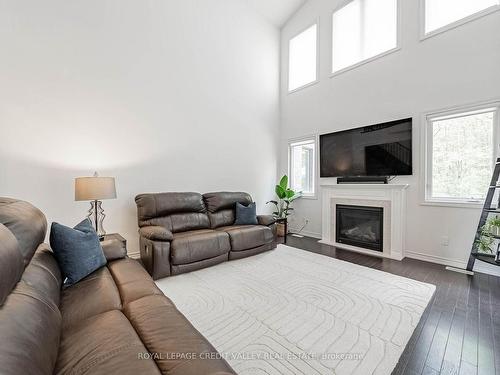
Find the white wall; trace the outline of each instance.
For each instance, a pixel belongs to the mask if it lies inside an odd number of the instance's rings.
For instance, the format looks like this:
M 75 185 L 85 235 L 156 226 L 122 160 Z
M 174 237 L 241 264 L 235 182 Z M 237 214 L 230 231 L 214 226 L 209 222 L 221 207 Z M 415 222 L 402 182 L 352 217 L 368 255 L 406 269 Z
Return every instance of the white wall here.
M 138 250 L 136 215 L 134 196 L 141 192 L 241 190 L 251 192 L 261 212 L 266 210 L 264 202 L 272 197 L 277 167 L 277 137 L 279 114 L 279 31 L 243 2 L 231 0 L 140 0 L 0 0 L 0 195 L 17 197 L 32 202 L 46 213 L 48 219 L 72 226 L 86 215 L 88 202 L 74 202 L 74 177 L 90 175 L 95 171 L 116 177 L 118 199 L 103 202 L 106 213 L 105 228 L 108 232 L 120 232 L 129 240 L 129 253 Z
M 420 154 L 421 115 L 426 112 L 475 102 L 500 98 L 500 11 L 423 41 L 419 40 L 418 0 L 401 0 L 402 49 L 394 53 L 331 78 L 331 13 L 342 2 L 329 0 L 309 0 L 287 23 L 281 33 L 281 133 L 280 171 L 287 172 L 287 139 L 312 134 L 319 134 L 412 116 L 414 120 L 414 175 L 408 178 L 398 178 L 395 182 L 410 184 L 409 192 L 406 252 L 413 257 L 422 257 L 439 262 L 460 266 L 467 260 L 480 213 L 480 209 L 433 207 L 421 205 L 419 193 L 420 185 L 419 175 L 421 171 Z M 319 83 L 294 93 L 287 94 L 288 39 L 319 18 Z M 296 212 L 295 225 L 299 226 L 306 219 L 311 220 L 304 233 L 321 236 L 321 201 L 302 199 L 295 204 Z M 449 246 L 442 246 L 442 236 L 449 236 Z M 319 179 L 319 183 L 326 183 L 329 179 Z

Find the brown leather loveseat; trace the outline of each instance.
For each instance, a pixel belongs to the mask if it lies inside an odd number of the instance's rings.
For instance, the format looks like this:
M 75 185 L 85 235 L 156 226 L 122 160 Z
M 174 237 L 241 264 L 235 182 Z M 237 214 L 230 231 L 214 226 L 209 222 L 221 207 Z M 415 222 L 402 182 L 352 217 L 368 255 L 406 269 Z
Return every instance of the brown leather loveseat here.
M 220 263 L 229 260 L 242 258 L 275 248 L 276 244 L 276 225 L 272 215 L 257 215 L 258 225 L 235 225 L 235 207 L 237 202 L 246 205 L 252 202 L 251 196 L 243 192 L 217 192 L 203 194 L 188 192 L 167 192 L 169 193 L 141 194 L 136 197 L 140 238 L 140 251 L 143 264 L 154 279 L 191 271 Z
M 7 198 L 0 199 L 0 375 L 95 374 L 107 375 L 112 374 L 172 374 L 192 375 L 207 374 L 218 375 L 235 374 L 223 359 L 217 359 L 217 352 L 161 292 L 148 274 L 137 261 L 127 258 L 123 248 L 121 252 L 112 247 L 104 249 L 108 264 L 74 285 L 63 289 L 60 269 L 48 245 L 43 243 L 47 227 L 45 215 L 29 203 Z

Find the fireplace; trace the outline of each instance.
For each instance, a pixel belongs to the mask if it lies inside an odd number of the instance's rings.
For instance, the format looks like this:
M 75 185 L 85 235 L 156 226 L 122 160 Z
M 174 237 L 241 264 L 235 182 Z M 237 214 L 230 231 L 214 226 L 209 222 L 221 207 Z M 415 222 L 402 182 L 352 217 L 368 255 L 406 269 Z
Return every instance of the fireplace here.
M 335 227 L 336 233 L 336 242 L 363 248 L 383 252 L 383 207 L 362 206 L 337 204 L 335 209 L 336 213 L 336 223 Z

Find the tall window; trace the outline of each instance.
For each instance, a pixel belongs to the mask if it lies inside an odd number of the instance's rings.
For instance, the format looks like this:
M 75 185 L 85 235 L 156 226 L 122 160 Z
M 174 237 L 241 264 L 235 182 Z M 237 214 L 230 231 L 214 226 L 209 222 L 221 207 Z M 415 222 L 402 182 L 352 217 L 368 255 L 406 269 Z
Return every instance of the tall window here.
M 290 185 L 293 190 L 302 192 L 304 196 L 315 197 L 315 173 L 316 143 L 315 138 L 289 143 L 289 165 L 290 169 L 289 173 L 290 177 Z
M 485 12 L 498 8 L 500 4 L 500 0 L 422 0 L 425 8 L 425 34 L 427 34 L 442 28 L 446 26 L 471 17 L 478 16 Z
M 289 91 L 292 91 L 311 83 L 317 81 L 317 25 L 315 24 L 310 27 L 293 38 L 289 42 Z
M 487 106 L 464 111 L 427 116 L 427 158 L 426 197 L 427 201 L 471 203 L 477 203 L 484 199 L 490 182 L 496 153 L 499 106 Z
M 334 73 L 396 48 L 398 44 L 398 0 L 353 0 L 333 13 L 332 20 L 332 72 Z

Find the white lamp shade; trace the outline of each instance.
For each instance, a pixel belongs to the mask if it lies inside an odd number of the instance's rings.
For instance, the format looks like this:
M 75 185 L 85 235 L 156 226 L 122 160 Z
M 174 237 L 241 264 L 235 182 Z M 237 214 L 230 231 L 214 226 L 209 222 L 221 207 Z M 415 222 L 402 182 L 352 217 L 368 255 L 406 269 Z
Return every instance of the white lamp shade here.
M 115 181 L 114 177 L 79 177 L 75 179 L 75 201 L 88 201 L 93 200 L 112 199 L 116 198 L 116 194 Z

